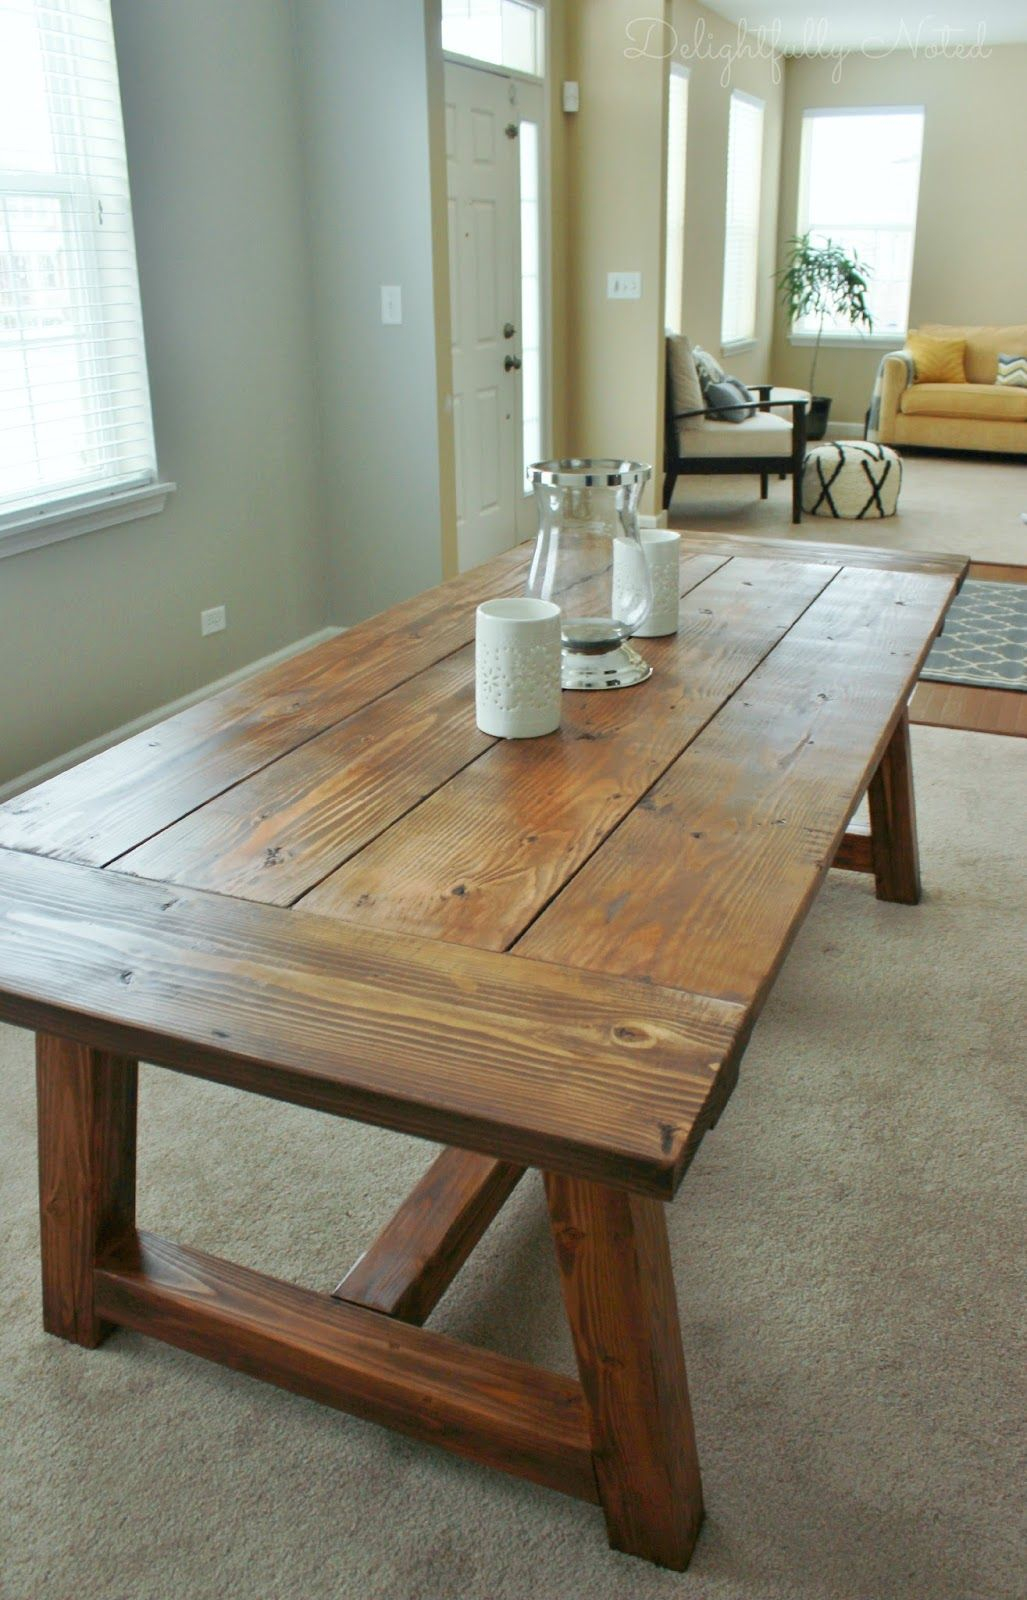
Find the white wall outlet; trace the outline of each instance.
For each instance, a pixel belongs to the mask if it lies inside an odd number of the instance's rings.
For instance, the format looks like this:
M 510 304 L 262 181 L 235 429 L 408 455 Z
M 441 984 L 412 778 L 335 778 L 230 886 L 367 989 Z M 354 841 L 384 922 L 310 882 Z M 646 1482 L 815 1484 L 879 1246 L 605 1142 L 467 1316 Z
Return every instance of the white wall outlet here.
M 385 325 L 400 325 L 403 319 L 402 312 L 402 298 L 401 285 L 381 285 L 381 322 Z
M 642 272 L 627 271 L 609 272 L 607 278 L 607 299 L 626 299 L 637 300 L 641 298 L 642 290 Z
M 227 625 L 226 605 L 219 605 L 201 611 L 201 636 L 206 636 L 226 630 Z
M 578 82 L 573 80 L 564 80 L 562 87 L 562 108 L 565 113 L 578 113 L 580 104 L 579 87 Z

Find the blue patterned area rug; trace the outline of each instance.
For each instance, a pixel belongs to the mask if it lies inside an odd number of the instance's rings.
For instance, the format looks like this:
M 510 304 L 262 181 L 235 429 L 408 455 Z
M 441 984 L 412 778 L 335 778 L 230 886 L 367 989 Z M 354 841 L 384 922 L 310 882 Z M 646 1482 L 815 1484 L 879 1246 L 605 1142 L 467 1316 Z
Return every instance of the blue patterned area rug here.
M 920 674 L 924 680 L 1027 691 L 1027 584 L 968 580 L 954 601 L 946 619 L 944 630 L 936 641 Z

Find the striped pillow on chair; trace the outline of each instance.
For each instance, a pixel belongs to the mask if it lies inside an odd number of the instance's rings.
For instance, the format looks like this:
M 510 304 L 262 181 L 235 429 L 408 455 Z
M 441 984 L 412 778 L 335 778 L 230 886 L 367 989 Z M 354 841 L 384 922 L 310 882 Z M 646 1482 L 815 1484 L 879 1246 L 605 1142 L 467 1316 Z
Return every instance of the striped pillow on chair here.
M 997 374 L 996 382 L 1001 385 L 1027 388 L 1027 356 L 1021 355 L 1008 355 L 999 353 L 998 357 Z

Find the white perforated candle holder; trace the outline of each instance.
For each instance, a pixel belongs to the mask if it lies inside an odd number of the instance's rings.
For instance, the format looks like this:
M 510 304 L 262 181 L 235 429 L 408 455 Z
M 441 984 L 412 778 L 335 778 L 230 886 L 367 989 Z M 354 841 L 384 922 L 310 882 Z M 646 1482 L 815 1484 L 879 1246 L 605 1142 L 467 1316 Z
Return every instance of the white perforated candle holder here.
M 560 608 L 552 602 L 531 598 L 508 598 L 485 602 L 477 608 L 475 658 L 476 721 L 482 732 L 509 739 L 538 737 L 555 731 L 561 723 L 561 637 Z
M 636 628 L 634 636 L 649 638 L 669 635 L 677 632 L 679 620 L 680 584 L 679 572 L 680 550 L 680 534 L 671 530 L 643 528 L 639 534 L 651 581 L 653 596 L 652 608 L 647 619 Z M 622 567 L 620 546 L 614 546 L 614 594 L 618 593 L 622 584 L 634 582 L 632 570 Z

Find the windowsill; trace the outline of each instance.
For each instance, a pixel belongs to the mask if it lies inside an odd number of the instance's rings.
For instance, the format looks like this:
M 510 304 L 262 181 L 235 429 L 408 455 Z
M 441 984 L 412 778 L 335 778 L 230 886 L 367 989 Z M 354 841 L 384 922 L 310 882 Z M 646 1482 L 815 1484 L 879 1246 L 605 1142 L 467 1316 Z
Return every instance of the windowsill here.
M 176 485 L 170 482 L 160 482 L 137 487 L 119 494 L 66 508 L 30 513 L 0 530 L 0 559 L 35 549 L 118 524 L 157 514 L 163 510 Z
M 821 339 L 821 347 L 856 349 L 872 348 L 877 349 L 901 349 L 907 336 L 906 332 L 893 331 L 887 333 L 863 335 L 825 334 Z M 789 333 L 788 338 L 790 344 L 794 346 L 813 347 L 817 342 L 816 334 Z
M 754 337 L 721 342 L 720 349 L 722 354 L 734 354 L 748 351 L 757 347 L 758 340 Z

